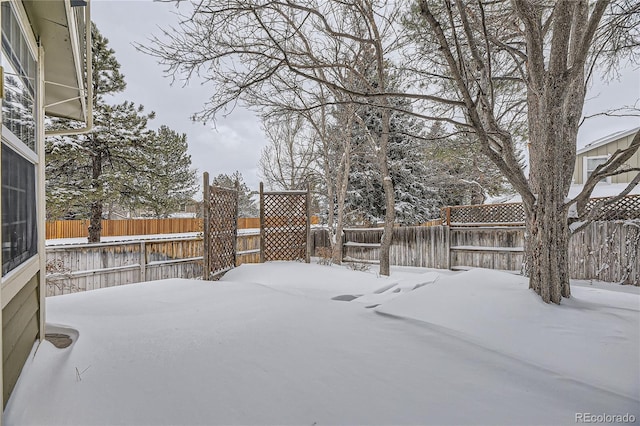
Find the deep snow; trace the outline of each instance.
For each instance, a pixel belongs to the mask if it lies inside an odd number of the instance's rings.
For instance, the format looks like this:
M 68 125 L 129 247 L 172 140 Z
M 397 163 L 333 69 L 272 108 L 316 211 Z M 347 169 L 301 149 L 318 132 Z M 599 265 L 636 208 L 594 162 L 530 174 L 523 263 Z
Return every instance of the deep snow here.
M 457 273 L 410 268 L 395 269 L 391 277 L 378 277 L 374 272 L 356 272 L 342 267 L 292 262 L 275 262 L 259 265 L 244 265 L 228 273 L 220 282 L 170 279 L 47 298 L 47 320 L 59 333 L 66 326 L 78 331 L 72 346 L 59 350 L 47 341 L 36 347 L 8 404 L 3 419 L 6 425 L 196 424 L 575 424 L 576 413 L 640 416 L 640 296 L 635 288 L 622 293 L 583 284 L 572 286 L 573 298 L 560 306 L 546 305 L 528 289 L 525 280 L 514 275 L 480 269 Z

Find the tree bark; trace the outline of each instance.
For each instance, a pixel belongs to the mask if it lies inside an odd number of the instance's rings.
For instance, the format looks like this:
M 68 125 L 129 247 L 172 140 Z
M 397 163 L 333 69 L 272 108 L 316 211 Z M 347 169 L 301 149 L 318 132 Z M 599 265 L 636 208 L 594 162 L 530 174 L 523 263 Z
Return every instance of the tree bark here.
M 385 199 L 385 216 L 384 229 L 381 241 L 380 256 L 380 275 L 390 276 L 390 250 L 393 238 L 393 231 L 395 220 L 395 192 L 393 183 L 390 174 L 388 164 L 389 115 L 389 112 L 386 108 L 381 111 L 381 123 L 382 131 L 380 137 L 378 155 L 378 159 Z
M 525 23 L 536 31 L 530 31 L 526 39 L 529 56 L 527 82 L 528 129 L 530 145 L 530 188 L 536 197 L 533 202 L 524 200 L 527 225 L 527 269 L 530 279 L 530 286 L 544 301 L 559 304 L 562 298 L 570 298 L 570 279 L 568 257 L 569 235 L 567 198 L 575 166 L 576 145 L 578 129 L 585 95 L 584 61 L 585 57 L 583 43 L 589 6 L 586 2 L 581 3 L 559 2 L 554 10 L 553 33 L 547 63 L 545 63 L 543 45 L 532 34 L 540 33 L 539 10 L 518 1 L 516 9 Z
M 340 164 L 337 176 L 337 184 L 336 188 L 337 194 L 337 206 L 336 231 L 332 254 L 334 263 L 341 264 L 343 257 L 344 209 L 348 185 L 350 166 L 350 159 L 351 151 L 350 146 L 351 134 L 345 141 L 345 149 L 342 160 Z M 348 120 L 348 125 L 351 126 L 351 120 Z
M 102 157 L 100 151 L 97 149 L 92 157 L 92 186 L 94 190 L 94 199 L 91 204 L 90 217 L 90 225 L 88 229 L 88 243 L 99 243 L 101 238 L 103 205 L 102 200 L 102 185 L 100 181 L 100 177 L 102 173 Z

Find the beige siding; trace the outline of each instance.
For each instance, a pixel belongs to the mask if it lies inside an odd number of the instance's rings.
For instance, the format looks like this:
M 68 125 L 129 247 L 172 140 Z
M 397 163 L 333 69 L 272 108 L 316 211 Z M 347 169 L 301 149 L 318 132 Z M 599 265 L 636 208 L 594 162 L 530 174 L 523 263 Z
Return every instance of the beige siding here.
M 613 154 L 617 149 L 626 149 L 630 144 L 635 135 L 632 134 L 586 152 L 581 154 L 576 157 L 576 162 L 574 176 L 574 183 L 579 184 L 584 184 L 584 158 L 589 157 L 605 156 Z M 613 177 L 612 176 L 611 183 L 627 183 L 631 181 L 635 173 L 624 173 Z M 640 153 L 636 152 L 629 160 L 626 164 L 630 167 L 640 167 Z
M 39 312 L 38 275 L 35 275 L 18 293 L 7 305 L 2 311 L 2 315 L 3 375 L 4 384 L 3 395 L 3 403 L 6 403 L 16 383 L 25 362 L 38 336 Z

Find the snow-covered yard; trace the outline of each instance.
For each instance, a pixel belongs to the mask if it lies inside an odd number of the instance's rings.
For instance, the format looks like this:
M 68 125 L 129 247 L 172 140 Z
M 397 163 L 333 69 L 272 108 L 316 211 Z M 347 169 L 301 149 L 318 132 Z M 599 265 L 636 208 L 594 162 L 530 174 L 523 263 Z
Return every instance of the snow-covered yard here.
M 374 272 L 356 272 L 343 267 L 291 262 L 276 262 L 259 265 L 244 265 L 228 273 L 221 282 L 178 280 L 157 281 L 50 298 L 47 302 L 47 320 L 54 332 L 69 327 L 77 331 L 73 345 L 62 350 L 45 341 L 31 356 L 3 416 L 7 425 L 65 424 L 70 425 L 117 424 L 137 425 L 260 424 L 326 425 L 331 424 L 574 424 L 577 418 L 611 420 L 616 414 L 640 420 L 640 288 L 574 283 L 572 299 L 560 306 L 546 305 L 527 288 L 526 280 L 513 275 L 480 269 L 457 273 L 410 268 L 395 269 L 390 278 L 377 277 Z

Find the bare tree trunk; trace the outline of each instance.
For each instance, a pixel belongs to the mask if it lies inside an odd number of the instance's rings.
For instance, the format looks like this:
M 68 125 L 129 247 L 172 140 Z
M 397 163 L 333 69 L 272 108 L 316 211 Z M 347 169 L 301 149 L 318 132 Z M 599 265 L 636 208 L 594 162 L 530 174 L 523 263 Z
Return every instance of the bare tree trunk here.
M 337 177 L 337 183 L 336 187 L 337 193 L 337 207 L 338 211 L 337 215 L 336 232 L 332 255 L 334 263 L 341 264 L 343 257 L 343 244 L 344 222 L 344 210 L 349 178 L 351 149 L 351 136 L 349 136 L 345 141 L 345 148 L 338 172 Z M 349 128 L 351 125 L 351 120 L 348 120 Z
M 389 112 L 386 108 L 381 111 L 381 120 L 382 130 L 379 143 L 378 159 L 385 199 L 385 218 L 383 235 L 381 240 L 380 257 L 380 275 L 390 276 L 390 250 L 393 238 L 393 229 L 395 221 L 395 192 L 388 165 L 389 116 Z
M 570 297 L 568 251 L 569 234 L 565 214 L 556 210 L 561 207 L 552 200 L 539 200 L 534 213 L 527 218 L 527 240 L 526 245 L 527 269 L 529 273 L 529 287 L 535 291 L 546 302 L 560 303 L 562 297 Z
M 536 198 L 533 204 L 525 202 L 528 235 L 527 250 L 528 271 L 530 275 L 530 287 L 546 302 L 560 303 L 562 297 L 570 298 L 570 279 L 568 257 L 569 238 L 567 197 L 570 187 L 575 164 L 577 134 L 585 95 L 584 58 L 579 57 L 580 45 L 587 29 L 584 23 L 588 20 L 588 7 L 586 3 L 573 5 L 566 3 L 557 5 L 554 33 L 548 60 L 545 64 L 542 46 L 537 45 L 533 37 L 527 38 L 527 45 L 532 57 L 528 63 L 528 86 L 527 97 L 530 150 L 530 187 Z M 526 5 L 518 4 L 517 10 L 525 22 L 531 22 L 538 11 Z
M 95 192 L 94 196 L 97 197 L 91 202 L 90 219 L 90 225 L 88 229 L 88 243 L 95 243 L 100 242 L 102 226 L 101 222 L 102 220 L 103 206 L 101 194 L 102 192 L 102 185 L 100 181 L 100 178 L 102 170 L 102 162 L 101 153 L 98 151 L 92 158 L 92 186 Z

